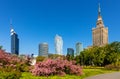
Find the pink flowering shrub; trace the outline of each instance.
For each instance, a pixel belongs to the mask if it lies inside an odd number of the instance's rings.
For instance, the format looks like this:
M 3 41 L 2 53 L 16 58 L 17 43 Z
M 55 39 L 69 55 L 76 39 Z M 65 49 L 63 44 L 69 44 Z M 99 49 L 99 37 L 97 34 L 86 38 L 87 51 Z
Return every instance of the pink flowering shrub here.
M 31 71 L 33 75 L 38 76 L 44 76 L 57 75 L 64 76 L 65 74 L 69 74 L 74 75 L 72 74 L 77 75 L 81 75 L 82 73 L 82 68 L 80 66 L 76 65 L 75 66 L 75 61 L 71 61 L 58 59 L 54 60 L 50 59 L 46 59 L 48 60 L 45 60 L 41 62 L 39 62 L 35 64 L 33 69 Z
M 0 79 L 19 79 L 21 75 L 21 73 L 17 65 L 16 64 L 20 62 L 20 59 L 15 56 L 13 56 L 9 54 L 2 50 L 0 50 Z
M 13 55 L 10 54 L 5 52 L 6 51 L 0 50 L 0 61 L 1 65 L 4 65 L 15 64 L 19 62 L 20 62 L 20 60 L 17 56 Z
M 21 71 L 22 72 L 30 70 L 26 67 L 29 67 L 27 65 L 28 61 L 27 60 L 23 60 L 18 57 L 19 56 L 9 54 L 9 53 L 4 52 L 6 51 L 0 50 L 0 79 L 19 79 L 21 75 Z
M 25 58 L 27 59 L 20 59 L 18 56 L 7 53 L 5 51 L 1 50 L 0 51 L 0 68 L 3 68 L 9 66 L 9 67 L 13 67 L 15 70 L 16 66 L 18 70 L 19 69 L 21 68 L 18 68 L 18 66 L 21 67 L 25 65 L 29 65 L 30 61 L 30 58 L 28 57 Z

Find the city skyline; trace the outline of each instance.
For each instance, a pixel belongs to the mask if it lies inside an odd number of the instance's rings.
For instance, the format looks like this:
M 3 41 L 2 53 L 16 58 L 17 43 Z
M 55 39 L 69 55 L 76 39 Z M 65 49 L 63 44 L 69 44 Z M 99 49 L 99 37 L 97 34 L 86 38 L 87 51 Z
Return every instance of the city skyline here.
M 120 37 L 118 36 L 120 27 L 119 28 L 120 24 L 119 22 L 120 18 L 120 12 L 119 8 L 120 8 L 119 1 L 115 1 L 113 2 L 112 0 L 106 1 L 100 0 L 99 2 L 96 0 L 87 0 L 81 1 L 83 0 L 77 0 L 73 1 L 69 0 L 64 1 L 64 0 L 59 1 L 51 0 L 46 0 L 42 1 L 36 0 L 37 1 L 31 0 L 32 1 L 26 0 L 17 1 L 13 0 L 12 1 L 6 0 L 1 0 L 0 3 L 0 12 L 1 10 L 0 17 L 0 26 L 2 30 L 0 32 L 0 43 L 6 51 L 10 52 L 10 19 L 12 19 L 13 28 L 14 28 L 19 36 L 20 42 L 20 54 L 30 54 L 35 53 L 33 54 L 38 54 L 38 43 L 46 41 L 49 45 L 49 53 L 55 53 L 54 41 L 54 37 L 57 33 L 58 34 L 62 37 L 64 42 L 63 49 L 63 54 L 67 53 L 66 49 L 69 47 L 75 49 L 75 45 L 77 41 L 82 43 L 84 48 L 88 46 L 92 45 L 92 31 L 91 29 L 96 26 L 96 22 L 98 14 L 98 4 L 100 1 L 102 12 L 102 17 L 106 26 L 108 26 L 109 30 L 109 43 L 113 42 L 114 41 L 120 41 Z

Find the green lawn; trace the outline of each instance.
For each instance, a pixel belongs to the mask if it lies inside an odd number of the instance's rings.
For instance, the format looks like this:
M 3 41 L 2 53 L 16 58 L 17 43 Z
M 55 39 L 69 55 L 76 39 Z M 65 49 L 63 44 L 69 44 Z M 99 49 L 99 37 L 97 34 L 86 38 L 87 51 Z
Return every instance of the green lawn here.
M 82 76 L 83 78 L 96 75 L 99 74 L 101 74 L 114 72 L 116 71 L 102 69 L 85 69 L 83 70 L 84 74 Z
M 40 76 L 40 77 L 33 76 L 29 73 L 25 73 L 27 72 L 23 73 L 21 78 L 19 79 L 83 79 L 79 76 L 71 75 L 67 75 L 63 77 L 59 76 L 55 76 L 43 77 Z
M 41 76 L 39 77 L 34 76 L 30 73 L 26 72 L 22 73 L 22 77 L 19 79 L 84 79 L 86 77 L 95 75 L 100 74 L 106 73 L 115 72 L 113 71 L 101 69 L 84 69 L 83 72 L 84 72 L 82 76 L 69 75 L 63 76 L 65 77 L 56 76 L 42 77 Z

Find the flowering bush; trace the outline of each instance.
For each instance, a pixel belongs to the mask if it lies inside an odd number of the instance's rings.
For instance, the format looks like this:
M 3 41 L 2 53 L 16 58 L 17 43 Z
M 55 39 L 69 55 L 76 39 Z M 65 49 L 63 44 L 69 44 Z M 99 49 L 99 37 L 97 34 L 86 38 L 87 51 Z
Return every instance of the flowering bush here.
M 17 63 L 21 62 L 20 61 L 20 59 L 16 56 L 15 55 L 13 56 L 9 54 L 2 50 L 0 50 L 0 79 L 19 79 L 21 75 L 21 73 L 19 69 L 16 64 Z
M 82 73 L 82 68 L 80 66 L 76 65 L 75 66 L 75 61 L 71 61 L 58 59 L 55 60 L 49 59 L 45 60 L 43 62 L 39 62 L 35 64 L 33 69 L 31 71 L 33 75 L 38 76 L 43 76 L 56 75 L 65 76 L 63 75 L 68 74 L 81 75 Z
M 28 68 L 28 63 L 29 61 L 27 59 L 25 60 L 19 58 L 18 56 L 9 54 L 9 53 L 4 52 L 6 51 L 0 50 L 0 79 L 19 79 L 21 75 L 21 71 L 22 72 L 30 70 Z

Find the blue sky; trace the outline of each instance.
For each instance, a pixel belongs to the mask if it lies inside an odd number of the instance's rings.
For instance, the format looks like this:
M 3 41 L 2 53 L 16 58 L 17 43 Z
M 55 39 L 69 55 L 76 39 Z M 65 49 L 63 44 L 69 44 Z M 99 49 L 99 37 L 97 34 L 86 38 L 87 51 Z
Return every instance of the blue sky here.
M 62 36 L 64 44 L 63 49 L 64 54 L 66 54 L 66 51 L 68 47 L 74 48 L 75 50 L 75 46 L 76 42 L 81 42 L 85 48 L 86 47 L 92 45 L 92 28 L 96 26 L 96 23 L 98 15 L 98 4 L 100 1 L 101 7 L 101 12 L 104 22 L 105 26 L 107 26 L 109 30 L 109 43 L 115 41 L 120 41 L 120 35 L 119 37 L 120 31 L 120 0 L 0 0 L 0 45 L 2 45 L 6 51 L 10 52 L 10 19 L 12 19 L 13 28 L 14 28 L 16 32 L 19 36 L 20 42 L 20 54 L 32 54 L 30 53 L 38 54 L 38 44 L 42 42 L 47 42 L 49 45 L 49 52 L 51 53 L 55 53 L 54 43 L 54 39 L 56 34 Z

